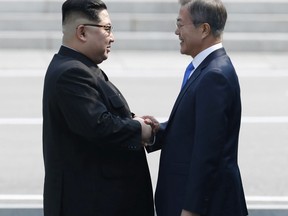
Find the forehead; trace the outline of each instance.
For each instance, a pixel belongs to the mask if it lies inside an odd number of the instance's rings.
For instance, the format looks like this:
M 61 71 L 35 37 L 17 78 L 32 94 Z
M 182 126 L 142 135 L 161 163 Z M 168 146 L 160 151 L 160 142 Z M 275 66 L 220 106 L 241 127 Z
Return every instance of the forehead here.
M 109 23 L 111 23 L 111 21 L 107 10 L 102 10 L 99 14 L 99 19 L 104 22 Z
M 177 22 L 180 22 L 187 21 L 191 20 L 191 17 L 188 10 L 188 7 L 184 6 L 183 6 L 179 9 L 179 13 L 177 18 Z

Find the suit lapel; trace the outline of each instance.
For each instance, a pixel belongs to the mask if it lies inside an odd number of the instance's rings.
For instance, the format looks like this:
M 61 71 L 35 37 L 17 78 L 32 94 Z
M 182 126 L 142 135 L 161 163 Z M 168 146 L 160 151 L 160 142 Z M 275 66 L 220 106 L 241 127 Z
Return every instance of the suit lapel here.
M 214 59 L 220 56 L 225 55 L 226 55 L 226 53 L 224 47 L 213 52 L 205 58 L 203 62 L 198 66 L 189 79 L 186 84 L 181 90 L 177 98 L 173 108 L 170 115 L 168 122 L 168 126 L 169 124 L 169 123 L 173 118 L 178 107 L 183 97 L 187 92 L 190 87 L 191 89 L 192 84 L 197 80 L 202 73 L 201 73 L 206 66 Z
M 169 124 L 169 123 L 174 116 L 175 113 L 183 97 L 186 93 L 195 80 L 197 80 L 197 79 L 201 73 L 201 70 L 203 70 L 199 67 L 198 66 L 191 76 L 184 87 L 181 90 L 175 102 L 172 110 L 168 121 L 168 126 Z

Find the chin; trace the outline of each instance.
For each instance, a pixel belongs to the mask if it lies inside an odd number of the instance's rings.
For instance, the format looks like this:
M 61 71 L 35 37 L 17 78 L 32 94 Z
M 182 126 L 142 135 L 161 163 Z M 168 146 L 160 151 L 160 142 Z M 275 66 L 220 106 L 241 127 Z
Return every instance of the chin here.
M 100 58 L 98 58 L 94 60 L 94 63 L 99 64 L 100 64 L 107 59 L 107 56 L 103 56 Z
M 182 47 L 180 49 L 180 53 L 182 54 L 186 54 L 187 53 L 185 49 Z
M 108 58 L 108 54 L 107 54 L 103 56 L 102 61 L 109 59 Z

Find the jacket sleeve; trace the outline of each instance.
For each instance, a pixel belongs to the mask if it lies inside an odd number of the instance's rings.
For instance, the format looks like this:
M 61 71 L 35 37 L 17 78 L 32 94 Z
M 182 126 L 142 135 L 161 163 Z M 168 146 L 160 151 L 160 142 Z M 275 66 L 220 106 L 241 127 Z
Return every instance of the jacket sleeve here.
M 163 140 L 162 138 L 164 133 L 166 129 L 166 127 L 168 123 L 168 121 L 166 122 L 160 123 L 160 127 L 158 132 L 155 135 L 155 140 L 153 145 L 149 146 L 146 147 L 146 151 L 149 153 L 163 149 L 162 148 Z
M 97 78 L 85 70 L 82 70 L 78 68 L 72 68 L 59 76 L 56 86 L 56 91 L 59 108 L 64 116 L 67 125 L 74 133 L 84 137 L 88 140 L 96 143 L 105 147 L 115 147 L 115 146 L 127 148 L 133 150 L 141 149 L 141 124 L 129 117 L 125 118 L 109 111 L 104 101 L 105 95 L 101 95 L 97 88 Z M 115 106 L 114 109 L 123 109 L 124 103 L 121 103 L 119 96 L 115 93 L 114 97 L 111 97 L 111 106 Z

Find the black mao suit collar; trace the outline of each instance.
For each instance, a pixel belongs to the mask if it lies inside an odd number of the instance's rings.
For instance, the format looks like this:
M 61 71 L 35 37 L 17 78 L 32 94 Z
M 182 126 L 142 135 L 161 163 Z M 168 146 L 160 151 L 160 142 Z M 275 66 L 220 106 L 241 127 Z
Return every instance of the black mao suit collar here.
M 101 70 L 101 73 L 106 81 L 108 81 L 109 80 L 107 75 L 99 68 L 97 64 L 96 64 L 89 58 L 83 54 L 73 49 L 66 46 L 62 45 L 58 53 L 60 55 L 70 57 L 74 59 L 76 59 L 84 64 L 91 69 L 91 70 L 99 73 Z

